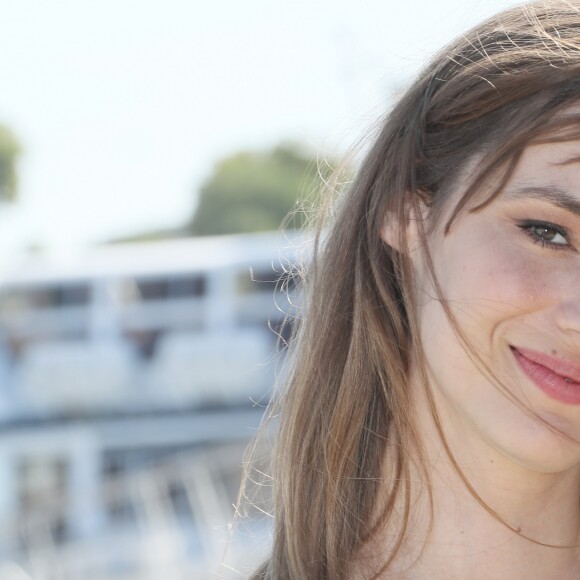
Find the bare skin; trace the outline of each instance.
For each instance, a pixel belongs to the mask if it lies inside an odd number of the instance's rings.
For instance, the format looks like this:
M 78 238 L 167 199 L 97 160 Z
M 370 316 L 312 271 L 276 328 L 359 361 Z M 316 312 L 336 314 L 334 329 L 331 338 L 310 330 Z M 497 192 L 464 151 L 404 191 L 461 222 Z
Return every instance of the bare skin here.
M 415 395 L 417 427 L 425 446 L 423 457 L 431 472 L 430 484 L 416 468 L 409 532 L 405 544 L 384 578 L 419 580 L 482 579 L 543 580 L 580 578 L 579 542 L 580 538 L 580 401 L 565 400 L 546 391 L 526 371 L 516 353 L 526 349 L 580 369 L 580 162 L 580 141 L 529 147 L 503 194 L 482 211 L 460 215 L 448 235 L 438 234 L 429 242 L 437 277 L 459 327 L 480 360 L 474 360 L 453 328 L 429 279 L 419 249 L 414 257 L 418 280 L 419 318 L 430 389 L 450 451 L 472 487 L 494 515 L 477 502 L 455 470 L 442 443 L 421 381 L 412 378 L 409 385 Z M 391 548 L 388 532 L 367 548 L 365 556 L 376 565 Z M 431 485 L 434 509 L 432 531 L 426 536 L 429 508 L 426 486 Z M 359 578 L 369 578 L 368 569 L 361 566 Z M 580 387 L 569 381 L 571 393 Z M 495 379 L 482 371 L 484 364 Z
M 471 495 L 451 464 L 430 420 L 430 412 L 424 408 L 426 441 L 431 441 L 426 450 L 431 460 L 431 486 L 435 510 L 432 530 L 421 553 L 421 545 L 413 545 L 413 540 L 407 541 L 389 574 L 382 577 L 410 580 L 499 579 L 545 580 L 555 578 L 564 580 L 580 578 L 580 561 L 576 547 L 580 537 L 580 524 L 578 494 L 580 487 L 580 471 L 577 466 L 559 473 L 539 473 L 515 464 L 496 450 L 474 440 L 465 441 L 465 431 L 447 433 L 449 442 L 461 440 L 461 445 L 452 444 L 453 453 L 469 481 L 480 497 L 504 520 L 505 524 L 485 510 Z M 417 496 L 412 509 L 409 538 L 422 538 L 427 521 L 428 505 L 421 486 L 415 486 Z M 561 546 L 556 548 L 543 546 L 535 542 Z

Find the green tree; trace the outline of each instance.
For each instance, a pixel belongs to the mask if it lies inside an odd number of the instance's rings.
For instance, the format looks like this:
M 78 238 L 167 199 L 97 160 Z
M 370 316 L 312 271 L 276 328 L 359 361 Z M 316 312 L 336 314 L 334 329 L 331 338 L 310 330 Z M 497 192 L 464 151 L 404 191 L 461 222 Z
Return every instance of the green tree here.
M 188 226 L 188 232 L 194 235 L 209 235 L 265 231 L 279 228 L 284 219 L 295 209 L 299 200 L 314 201 L 321 186 L 316 159 L 306 154 L 296 146 L 285 145 L 266 152 L 242 152 L 222 160 L 215 167 L 212 175 L 201 188 L 198 205 Z M 293 222 L 297 226 L 302 225 L 303 215 L 298 211 Z
M 17 184 L 16 162 L 21 151 L 20 146 L 16 138 L 10 129 L 4 125 L 0 125 L 0 200 L 5 201 L 13 201 L 17 195 Z

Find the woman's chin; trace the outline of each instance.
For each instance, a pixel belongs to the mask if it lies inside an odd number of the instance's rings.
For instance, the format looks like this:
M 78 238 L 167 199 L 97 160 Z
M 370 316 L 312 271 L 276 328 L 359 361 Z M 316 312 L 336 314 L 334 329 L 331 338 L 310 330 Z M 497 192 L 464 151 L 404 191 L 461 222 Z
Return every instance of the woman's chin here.
M 527 427 L 517 426 L 506 438 L 507 443 L 495 446 L 500 452 L 514 463 L 527 470 L 536 473 L 553 474 L 565 472 L 575 468 L 580 468 L 580 424 L 572 425 L 561 420 L 555 422 L 554 417 L 540 416 L 536 418 L 529 418 Z M 533 421 L 533 425 L 529 425 L 529 421 Z

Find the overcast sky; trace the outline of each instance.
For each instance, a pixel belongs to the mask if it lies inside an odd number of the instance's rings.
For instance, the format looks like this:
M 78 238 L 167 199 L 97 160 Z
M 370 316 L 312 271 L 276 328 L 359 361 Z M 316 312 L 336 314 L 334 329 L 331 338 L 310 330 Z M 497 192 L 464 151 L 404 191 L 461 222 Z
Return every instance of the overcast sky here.
M 196 192 L 217 159 L 241 149 L 265 148 L 285 140 L 304 142 L 315 152 L 342 151 L 352 144 L 387 106 L 392 92 L 410 79 L 427 56 L 473 24 L 501 8 L 518 3 L 505 0 L 243 0 L 0 0 L 0 121 L 10 125 L 21 140 L 24 152 L 20 165 L 20 201 L 13 206 L 0 207 L 0 252 L 28 246 L 72 247 L 155 228 L 170 227 L 183 222 L 193 210 Z

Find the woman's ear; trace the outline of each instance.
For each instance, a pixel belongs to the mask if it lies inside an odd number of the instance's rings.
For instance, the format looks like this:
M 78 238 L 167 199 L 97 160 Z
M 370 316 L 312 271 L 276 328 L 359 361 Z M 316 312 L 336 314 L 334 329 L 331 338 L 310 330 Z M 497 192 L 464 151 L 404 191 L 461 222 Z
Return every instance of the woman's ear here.
M 419 220 L 423 220 L 428 208 L 421 199 L 411 199 L 412 194 L 406 194 L 404 214 L 393 210 L 388 210 L 385 214 L 383 218 L 380 230 L 380 237 L 390 247 L 400 252 L 405 251 L 412 252 L 420 246 Z
M 394 211 L 387 211 L 383 218 L 380 230 L 380 237 L 388 246 L 398 251 L 402 251 L 403 242 L 406 235 L 406 229 L 399 217 Z

